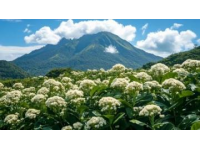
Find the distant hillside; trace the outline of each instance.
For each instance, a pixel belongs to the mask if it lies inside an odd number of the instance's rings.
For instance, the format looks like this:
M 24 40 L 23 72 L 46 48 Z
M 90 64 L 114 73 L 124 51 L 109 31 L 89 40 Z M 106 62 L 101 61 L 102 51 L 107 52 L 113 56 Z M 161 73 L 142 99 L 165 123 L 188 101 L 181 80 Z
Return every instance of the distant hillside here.
M 107 32 L 100 32 L 100 33 L 88 35 L 85 35 L 78 39 L 69 40 L 63 39 L 56 45 L 48 45 L 38 50 L 36 50 L 19 58 L 13 61 L 15 64 L 23 69 L 29 73 L 35 75 L 43 75 L 55 68 L 70 68 L 79 70 L 94 69 L 98 69 L 102 68 L 107 69 L 118 63 L 125 65 L 127 67 L 138 68 L 147 63 L 157 61 L 162 59 L 162 58 L 146 52 L 135 47 L 130 43 L 111 33 Z M 105 51 L 109 46 L 113 47 L 107 51 Z M 113 51 L 116 50 L 116 52 Z
M 28 74 L 20 68 L 18 67 L 14 64 L 13 63 L 1 60 L 0 61 L 0 79 L 6 79 L 11 78 L 13 79 L 24 78 L 28 76 Z
M 163 59 L 157 62 L 165 64 L 169 66 L 173 66 L 175 64 L 180 64 L 185 61 L 185 60 L 190 59 L 200 60 L 200 46 L 198 47 L 197 47 L 189 51 L 182 52 L 174 54 L 171 55 L 166 58 Z M 143 66 L 144 70 L 145 69 L 149 68 L 156 63 L 148 63 L 144 65 Z

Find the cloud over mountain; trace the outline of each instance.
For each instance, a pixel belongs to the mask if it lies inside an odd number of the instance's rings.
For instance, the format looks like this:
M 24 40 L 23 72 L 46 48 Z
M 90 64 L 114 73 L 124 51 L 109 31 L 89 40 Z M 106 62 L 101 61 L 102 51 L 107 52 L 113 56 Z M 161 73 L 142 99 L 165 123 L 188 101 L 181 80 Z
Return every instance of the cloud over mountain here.
M 24 40 L 28 43 L 48 44 L 56 44 L 60 39 L 64 37 L 68 39 L 76 39 L 86 34 L 94 34 L 99 32 L 104 31 L 110 32 L 117 35 L 123 39 L 127 40 L 128 41 L 133 41 L 136 35 L 136 29 L 134 26 L 130 25 L 124 25 L 119 23 L 114 20 L 97 20 L 81 21 L 77 23 L 76 23 L 72 20 L 62 21 L 61 24 L 55 29 L 51 29 L 50 27 L 46 26 L 41 28 L 33 34 L 29 35 L 30 36 L 25 36 Z

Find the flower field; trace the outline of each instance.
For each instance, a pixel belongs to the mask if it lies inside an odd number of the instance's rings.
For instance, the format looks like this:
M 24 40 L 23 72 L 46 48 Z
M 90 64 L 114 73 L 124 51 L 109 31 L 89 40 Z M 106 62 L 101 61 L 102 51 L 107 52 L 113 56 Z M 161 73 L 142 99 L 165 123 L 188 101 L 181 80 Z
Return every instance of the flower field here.
M 11 129 L 16 130 L 95 130 L 99 129 L 104 130 L 181 130 L 200 129 L 200 61 L 196 60 L 187 60 L 181 64 L 176 64 L 172 68 L 160 63 L 154 65 L 148 70 L 141 69 L 135 70 L 126 67 L 118 63 L 109 70 L 99 69 L 101 70 L 76 71 L 66 72 L 55 78 L 49 78 L 45 76 L 34 77 L 21 80 L 12 84 L 8 84 L 4 80 L 0 85 L 0 129 L 5 130 Z

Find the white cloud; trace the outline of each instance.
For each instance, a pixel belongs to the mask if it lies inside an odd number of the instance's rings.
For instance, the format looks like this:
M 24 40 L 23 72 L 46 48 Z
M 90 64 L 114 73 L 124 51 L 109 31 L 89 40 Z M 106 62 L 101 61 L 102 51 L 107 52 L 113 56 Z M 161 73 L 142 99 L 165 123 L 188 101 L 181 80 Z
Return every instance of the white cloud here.
M 152 53 L 156 55 L 165 57 L 173 53 L 178 53 L 176 52 L 184 51 L 190 49 L 194 47 L 194 43 L 192 41 L 195 37 L 196 39 L 196 34 L 190 30 L 183 31 L 179 32 L 179 31 L 167 28 L 163 31 L 152 32 L 148 34 L 146 39 L 144 40 L 138 41 L 136 45 L 138 47 L 145 50 L 146 51 Z
M 147 28 L 148 28 L 148 24 L 147 22 L 144 26 L 143 25 L 141 29 L 142 31 L 142 35 L 144 35 Z
M 184 25 L 182 24 L 174 23 L 173 26 L 172 25 L 170 29 L 177 29 L 181 27 L 182 26 Z
M 23 32 L 26 33 L 31 33 L 32 31 L 28 28 L 32 25 L 28 24 L 27 23 L 26 27 Z
M 12 22 L 16 23 L 21 22 L 23 21 L 19 19 L 3 19 L 3 21 Z
M 26 29 L 22 32 L 27 33 L 31 33 L 31 30 L 27 28 L 24 28 Z
M 11 61 L 25 54 L 27 54 L 34 50 L 38 49 L 44 46 L 40 45 L 36 46 L 23 47 L 15 46 L 1 46 L 0 44 L 0 60 L 4 60 Z
M 116 49 L 117 48 L 111 45 L 107 47 L 106 47 L 104 52 L 111 53 L 113 54 L 118 53 L 118 50 Z
M 135 37 L 136 29 L 134 26 L 130 25 L 124 26 L 125 25 L 119 23 L 114 20 L 101 20 L 103 21 L 95 20 L 83 21 L 76 23 L 73 22 L 73 20 L 68 20 L 60 23 L 59 27 L 53 30 L 49 27 L 47 26 L 43 27 L 37 31 L 33 34 L 24 38 L 27 44 L 28 43 L 48 44 L 56 44 L 60 39 L 64 37 L 68 39 L 79 38 L 84 35 L 87 34 L 94 34 L 99 32 L 104 31 L 110 32 L 117 35 L 122 38 L 128 41 L 133 41 Z
M 197 43 L 200 44 L 200 39 L 197 39 Z

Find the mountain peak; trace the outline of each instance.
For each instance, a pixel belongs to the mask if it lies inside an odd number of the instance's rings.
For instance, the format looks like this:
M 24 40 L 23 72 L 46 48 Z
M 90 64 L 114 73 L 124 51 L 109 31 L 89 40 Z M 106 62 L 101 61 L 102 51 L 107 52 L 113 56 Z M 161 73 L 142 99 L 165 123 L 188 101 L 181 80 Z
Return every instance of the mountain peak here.
M 56 44 L 58 45 L 62 45 L 67 43 L 71 40 L 64 38 L 63 38 Z
M 23 69 L 27 71 L 28 73 L 36 75 L 43 75 L 50 71 L 51 69 L 56 68 L 67 68 L 69 67 L 73 69 L 81 70 L 94 69 L 98 69 L 102 68 L 107 69 L 111 68 L 114 64 L 121 63 L 127 67 L 136 68 L 140 67 L 144 64 L 150 62 L 160 60 L 161 58 L 145 52 L 141 50 L 136 48 L 128 42 L 122 39 L 118 36 L 112 33 L 104 31 L 105 32 L 101 32 L 94 34 L 87 34 L 83 36 L 78 39 L 70 40 L 64 38 L 60 40 L 57 45 L 47 47 L 47 46 L 36 52 L 23 57 L 18 58 L 14 62 Z

